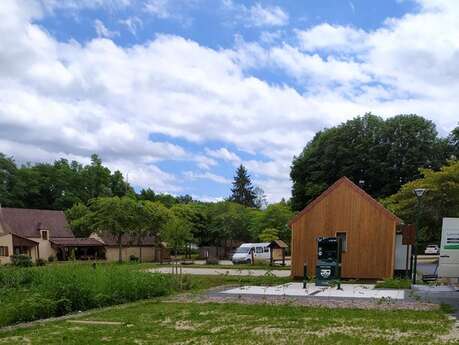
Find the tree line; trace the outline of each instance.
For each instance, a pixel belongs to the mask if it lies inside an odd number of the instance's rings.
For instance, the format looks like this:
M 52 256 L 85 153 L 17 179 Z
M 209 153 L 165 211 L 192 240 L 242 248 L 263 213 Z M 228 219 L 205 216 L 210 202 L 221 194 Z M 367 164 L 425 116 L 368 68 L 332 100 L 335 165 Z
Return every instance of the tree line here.
M 399 115 L 385 120 L 378 116 L 367 114 L 345 122 L 338 126 L 323 130 L 318 132 L 311 141 L 307 143 L 300 155 L 293 159 L 290 175 L 293 183 L 291 201 L 293 210 L 298 211 L 303 208 L 329 186 L 342 176 L 346 176 L 355 182 L 363 185 L 365 190 L 375 198 L 381 198 L 389 196 L 400 190 L 401 186 L 422 176 L 421 167 L 437 171 L 450 159 L 459 156 L 459 127 L 452 131 L 447 138 L 440 137 L 433 122 L 416 115 Z
M 188 195 L 178 196 L 162 193 L 155 193 L 150 187 L 136 192 L 119 171 L 112 171 L 104 165 L 97 155 L 92 155 L 90 164 L 84 165 L 75 161 L 61 159 L 51 163 L 26 164 L 18 167 L 13 158 L 0 153 L 0 204 L 5 207 L 11 207 L 64 210 L 76 237 L 87 237 L 94 232 L 108 232 L 114 236 L 129 235 L 140 241 L 146 234 L 167 237 L 166 233 L 178 233 L 179 230 L 172 230 L 174 224 L 185 230 L 182 235 L 188 240 L 200 246 L 223 245 L 229 240 L 258 241 L 264 229 L 270 229 L 263 238 L 290 240 L 290 233 L 287 227 L 288 220 L 293 216 L 288 203 L 284 201 L 266 207 L 266 200 L 262 190 L 253 185 L 247 169 L 241 165 L 236 170 L 230 196 L 225 201 L 210 203 L 197 201 Z

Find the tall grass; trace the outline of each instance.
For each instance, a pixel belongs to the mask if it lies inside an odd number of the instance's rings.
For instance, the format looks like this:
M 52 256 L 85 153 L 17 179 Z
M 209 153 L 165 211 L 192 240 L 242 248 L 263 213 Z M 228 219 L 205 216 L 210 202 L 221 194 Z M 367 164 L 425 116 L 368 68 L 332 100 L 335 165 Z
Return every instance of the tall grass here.
M 46 267 L 18 268 L 10 267 L 0 268 L 0 326 L 54 316 L 63 315 L 74 311 L 78 311 L 118 304 L 170 294 L 175 288 L 175 280 L 170 276 L 140 271 L 129 265 L 112 265 L 106 264 L 93 267 L 86 264 L 76 264 L 72 265 L 52 265 Z

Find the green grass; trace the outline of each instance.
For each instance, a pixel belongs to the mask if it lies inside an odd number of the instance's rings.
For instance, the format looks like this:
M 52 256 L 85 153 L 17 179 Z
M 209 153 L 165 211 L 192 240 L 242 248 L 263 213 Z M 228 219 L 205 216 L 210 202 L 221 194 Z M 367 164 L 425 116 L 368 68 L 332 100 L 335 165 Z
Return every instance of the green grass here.
M 220 275 L 212 276 L 183 276 L 180 281 L 173 275 L 153 273 L 144 270 L 150 266 L 146 264 L 97 264 L 94 269 L 90 263 L 75 263 L 62 265 L 50 265 L 43 267 L 20 268 L 12 267 L 0 267 L 0 327 L 7 325 L 67 314 L 76 311 L 80 311 L 168 295 L 185 290 L 198 291 L 221 285 L 273 285 L 289 282 L 290 278 L 278 278 L 270 274 L 259 277 L 251 277 Z
M 411 281 L 407 279 L 388 278 L 381 282 L 377 282 L 375 286 L 377 288 L 382 288 L 401 289 L 410 289 L 411 287 Z
M 0 268 L 0 326 L 43 318 L 62 315 L 72 312 L 118 304 L 170 294 L 176 287 L 176 283 L 173 277 L 136 270 L 133 265 L 98 265 L 94 268 L 87 264 L 68 265 L 25 268 L 7 267 Z
M 293 344 L 360 344 L 364 345 L 379 344 L 447 344 L 443 337 L 451 330 L 451 323 L 442 311 L 389 311 L 342 309 L 329 309 L 309 308 L 286 305 L 272 306 L 268 305 L 176 303 L 157 300 L 139 303 L 121 308 L 115 307 L 78 317 L 84 320 L 117 321 L 122 325 L 100 325 L 76 324 L 65 321 L 51 322 L 30 328 L 4 332 L 0 332 L 0 344 L 12 345 L 29 343 L 37 345 L 70 344 L 228 344 Z

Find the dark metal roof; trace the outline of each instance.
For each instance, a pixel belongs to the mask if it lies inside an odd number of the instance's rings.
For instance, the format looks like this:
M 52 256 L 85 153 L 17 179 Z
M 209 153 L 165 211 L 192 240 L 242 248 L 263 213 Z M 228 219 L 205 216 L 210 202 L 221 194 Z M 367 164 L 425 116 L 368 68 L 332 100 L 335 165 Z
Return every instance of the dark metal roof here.
M 117 246 L 118 244 L 118 238 L 108 233 L 102 233 L 97 235 L 104 244 L 108 246 Z M 122 245 L 125 246 L 138 246 L 139 241 L 137 237 L 136 236 L 128 235 L 123 235 L 122 238 Z M 140 246 L 154 246 L 155 244 L 155 236 L 149 235 L 142 239 Z
M 49 231 L 49 238 L 73 238 L 74 236 L 69 227 L 64 213 L 63 211 L 31 209 L 11 208 L 4 208 L 0 207 L 0 224 L 3 228 L 5 232 L 10 232 L 23 237 L 30 238 L 40 238 L 40 229 L 45 229 Z
M 93 238 L 52 238 L 54 239 L 50 239 L 50 243 L 53 245 L 60 247 L 102 247 L 105 245 L 104 244 L 97 240 Z

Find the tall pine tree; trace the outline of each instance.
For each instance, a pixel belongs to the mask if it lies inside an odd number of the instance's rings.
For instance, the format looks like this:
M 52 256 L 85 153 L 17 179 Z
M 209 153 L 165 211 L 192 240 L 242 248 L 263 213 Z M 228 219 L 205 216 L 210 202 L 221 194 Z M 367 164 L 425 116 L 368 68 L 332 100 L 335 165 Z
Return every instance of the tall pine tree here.
M 232 201 L 248 207 L 256 207 L 255 202 L 256 198 L 256 194 L 249 175 L 246 168 L 241 164 L 237 170 L 234 178 L 233 185 L 231 190 L 232 194 L 230 197 L 230 201 Z

